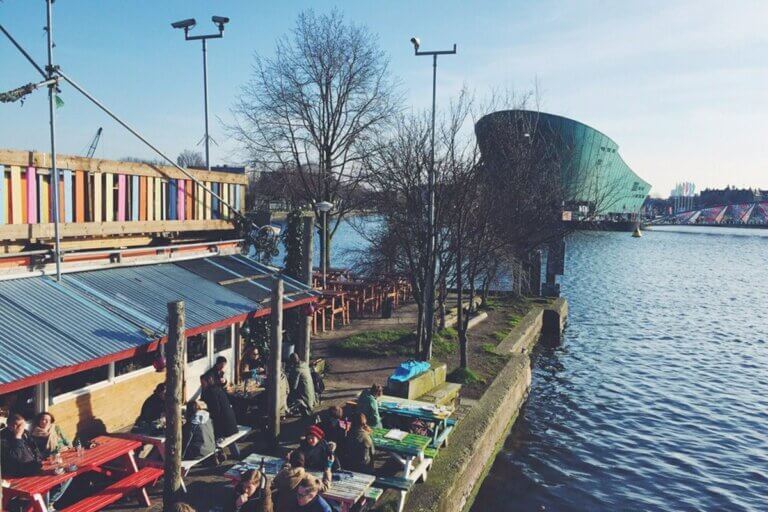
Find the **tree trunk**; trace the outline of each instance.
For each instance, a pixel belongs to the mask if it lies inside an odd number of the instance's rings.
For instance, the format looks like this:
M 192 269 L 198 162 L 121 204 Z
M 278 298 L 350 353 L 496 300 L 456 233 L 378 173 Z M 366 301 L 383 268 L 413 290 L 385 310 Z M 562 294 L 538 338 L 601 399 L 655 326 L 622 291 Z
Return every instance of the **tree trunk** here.
M 174 509 L 174 504 L 181 489 L 182 431 L 182 423 L 181 414 L 186 344 L 185 327 L 185 310 L 184 301 L 168 302 L 168 358 L 166 368 L 165 412 L 166 416 L 166 450 L 164 468 L 163 509 L 168 512 Z
M 464 321 L 463 294 L 463 272 L 462 243 L 460 239 L 458 240 L 456 254 L 456 274 L 457 296 L 457 326 L 460 354 L 460 367 L 465 369 L 468 368 L 468 357 L 466 329 L 467 324 Z
M 439 299 L 439 329 L 442 330 L 446 328 L 446 312 L 447 292 L 447 288 L 446 279 L 444 276 L 441 280 Z

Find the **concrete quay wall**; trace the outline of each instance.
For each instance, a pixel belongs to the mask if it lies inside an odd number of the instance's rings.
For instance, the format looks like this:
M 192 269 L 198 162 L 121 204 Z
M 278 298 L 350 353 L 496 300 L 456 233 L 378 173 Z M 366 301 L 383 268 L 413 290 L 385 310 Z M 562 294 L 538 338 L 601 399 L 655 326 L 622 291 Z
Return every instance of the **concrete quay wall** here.
M 456 427 L 449 440 L 449 445 L 441 449 L 428 475 L 428 481 L 414 487 L 407 499 L 405 510 L 415 512 L 455 512 L 469 509 L 479 488 L 527 397 L 532 375 L 530 352 L 544 332 L 557 331 L 558 337 L 565 324 L 568 308 L 566 299 L 557 299 L 550 304 L 534 307 L 496 348 L 497 352 L 510 358 L 483 395 Z

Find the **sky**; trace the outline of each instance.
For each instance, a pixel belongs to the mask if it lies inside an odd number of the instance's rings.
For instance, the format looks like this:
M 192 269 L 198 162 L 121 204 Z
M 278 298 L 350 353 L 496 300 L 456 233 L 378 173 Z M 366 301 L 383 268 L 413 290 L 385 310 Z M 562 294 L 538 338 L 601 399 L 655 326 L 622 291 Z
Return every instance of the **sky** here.
M 414 58 L 409 38 L 419 36 L 424 50 L 448 49 L 456 42 L 459 54 L 439 58 L 437 103 L 444 106 L 465 87 L 482 97 L 496 88 L 524 92 L 538 86 L 541 111 L 567 116 L 596 128 L 615 140 L 626 163 L 653 186 L 652 195 L 666 196 L 677 181 L 694 181 L 699 189 L 729 185 L 768 188 L 768 1 L 760 0 L 571 1 L 423 0 L 354 1 L 150 0 L 57 0 L 54 5 L 55 62 L 71 77 L 174 158 L 183 149 L 203 150 L 203 103 L 201 43 L 184 41 L 183 33 L 170 27 L 172 21 L 192 17 L 199 21 L 192 34 L 215 31 L 211 15 L 230 16 L 223 39 L 208 41 L 209 89 L 213 164 L 238 163 L 242 157 L 222 126 L 232 120 L 230 109 L 251 72 L 254 54 L 271 56 L 277 38 L 291 31 L 298 13 L 311 7 L 319 12 L 337 8 L 352 22 L 363 24 L 378 35 L 381 48 L 388 54 L 392 73 L 400 80 L 409 109 L 429 108 L 431 97 L 431 64 L 428 58 Z M 64 106 L 57 110 L 57 153 L 84 155 L 98 127 L 105 129 L 95 156 L 116 159 L 128 156 L 151 158 L 154 154 L 70 87 L 63 86 Z M 49 151 L 46 93 L 38 91 L 23 104 L 0 104 L 0 148 Z M 0 21 L 40 64 L 45 65 L 45 1 L 0 0 Z M 37 80 L 36 72 L 0 34 L 0 92 Z

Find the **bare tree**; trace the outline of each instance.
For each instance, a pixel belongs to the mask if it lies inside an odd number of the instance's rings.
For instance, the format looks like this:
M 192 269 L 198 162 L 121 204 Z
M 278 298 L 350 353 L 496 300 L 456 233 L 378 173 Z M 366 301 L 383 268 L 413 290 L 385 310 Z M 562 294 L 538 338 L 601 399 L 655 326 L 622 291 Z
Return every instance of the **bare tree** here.
M 185 149 L 178 155 L 176 160 L 178 165 L 185 168 L 190 168 L 194 167 L 201 168 L 206 168 L 206 162 L 201 152 Z
M 294 30 L 277 41 L 274 58 L 256 57 L 252 78 L 243 88 L 232 110 L 236 121 L 228 128 L 231 134 L 242 146 L 252 164 L 291 174 L 297 186 L 291 188 L 292 202 L 313 207 L 318 221 L 322 216 L 315 205 L 326 200 L 335 205 L 330 214 L 330 232 L 322 234 L 322 221 L 317 223 L 321 230 L 321 257 L 327 260 L 330 253 L 330 240 L 343 218 L 358 206 L 353 200 L 363 178 L 361 161 L 379 150 L 380 134 L 398 111 L 401 103 L 396 84 L 390 77 L 388 60 L 379 47 L 377 37 L 365 27 L 348 23 L 337 10 L 319 16 L 310 10 L 299 15 Z

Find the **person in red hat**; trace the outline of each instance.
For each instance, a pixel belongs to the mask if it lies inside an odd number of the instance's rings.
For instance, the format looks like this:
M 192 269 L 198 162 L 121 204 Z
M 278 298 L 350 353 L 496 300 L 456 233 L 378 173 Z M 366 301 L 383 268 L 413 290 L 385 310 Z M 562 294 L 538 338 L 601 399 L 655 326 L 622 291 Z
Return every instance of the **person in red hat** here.
M 298 450 L 303 453 L 305 461 L 305 468 L 310 471 L 324 471 L 327 467 L 334 471 L 340 469 L 338 462 L 334 455 L 336 447 L 334 443 L 330 443 L 325 440 L 325 434 L 321 427 L 317 425 L 312 425 L 307 429 L 304 439 L 301 440 Z

